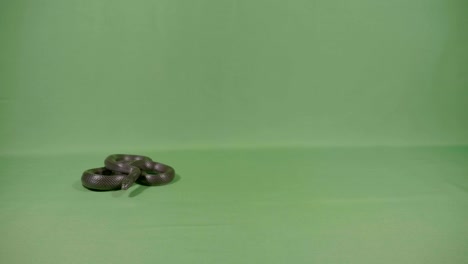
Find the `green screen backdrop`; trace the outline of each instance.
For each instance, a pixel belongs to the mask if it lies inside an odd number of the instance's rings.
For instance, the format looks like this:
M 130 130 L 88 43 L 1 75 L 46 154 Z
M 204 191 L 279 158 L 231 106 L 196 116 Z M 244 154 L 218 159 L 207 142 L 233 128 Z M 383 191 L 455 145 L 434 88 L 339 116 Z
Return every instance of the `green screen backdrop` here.
M 111 0 L 20 0 L 16 1 L 0 0 L 0 233 L 0 263 L 412 263 L 468 263 L 468 2 L 463 0 L 352 0 L 348 1 L 304 0 Z M 101 166 L 105 156 L 112 153 L 133 153 L 147 155 L 175 167 L 178 174 L 175 183 L 159 187 L 134 186 L 126 192 L 91 192 L 81 187 L 80 176 L 84 169 Z

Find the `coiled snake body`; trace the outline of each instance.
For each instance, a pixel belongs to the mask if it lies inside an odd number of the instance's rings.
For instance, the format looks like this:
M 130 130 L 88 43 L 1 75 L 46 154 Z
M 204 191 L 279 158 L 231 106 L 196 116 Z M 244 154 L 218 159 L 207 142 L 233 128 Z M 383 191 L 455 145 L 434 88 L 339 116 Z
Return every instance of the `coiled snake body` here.
M 145 156 L 122 154 L 114 154 L 107 157 L 104 161 L 105 167 L 90 169 L 83 172 L 81 179 L 83 186 L 92 190 L 114 190 L 119 189 L 126 190 L 136 181 L 144 185 L 159 185 L 171 182 L 174 178 L 175 172 L 173 168 L 167 165 L 158 162 L 154 162 L 151 158 Z

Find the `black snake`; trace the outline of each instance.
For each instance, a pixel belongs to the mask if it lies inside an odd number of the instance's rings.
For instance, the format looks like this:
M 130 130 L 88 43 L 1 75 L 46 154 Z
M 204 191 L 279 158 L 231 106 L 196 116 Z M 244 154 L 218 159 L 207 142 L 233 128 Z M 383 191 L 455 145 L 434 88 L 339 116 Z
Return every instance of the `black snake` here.
M 167 165 L 158 162 L 154 162 L 151 158 L 145 156 L 122 154 L 114 154 L 107 157 L 104 162 L 105 167 L 91 169 L 84 171 L 81 178 L 82 184 L 85 187 L 92 190 L 100 190 L 102 191 L 119 189 L 126 190 L 135 182 L 145 185 L 159 185 L 169 183 L 174 179 L 175 173 L 174 169 Z

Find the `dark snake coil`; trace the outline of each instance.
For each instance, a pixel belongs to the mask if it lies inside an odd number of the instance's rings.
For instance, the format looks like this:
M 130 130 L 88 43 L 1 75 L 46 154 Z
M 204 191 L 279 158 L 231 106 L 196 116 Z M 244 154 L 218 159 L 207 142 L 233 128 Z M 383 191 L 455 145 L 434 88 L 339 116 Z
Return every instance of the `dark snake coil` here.
M 138 182 L 139 184 L 151 186 L 165 184 L 170 182 L 174 179 L 175 173 L 174 169 L 167 165 L 154 161 L 149 157 L 137 155 L 119 154 L 115 154 L 107 157 L 104 162 L 105 167 L 90 169 L 83 172 L 81 179 L 83 186 L 91 190 L 98 190 L 103 191 L 120 189 L 125 190 L 129 188 L 134 182 Z

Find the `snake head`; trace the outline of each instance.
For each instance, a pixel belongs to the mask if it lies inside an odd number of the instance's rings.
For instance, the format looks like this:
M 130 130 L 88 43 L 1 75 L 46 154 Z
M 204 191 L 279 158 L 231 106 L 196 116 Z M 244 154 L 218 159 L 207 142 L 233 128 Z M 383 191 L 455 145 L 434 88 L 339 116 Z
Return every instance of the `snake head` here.
M 128 176 L 123 179 L 121 184 L 121 188 L 122 190 L 126 190 L 130 188 L 140 175 L 141 173 L 140 169 L 136 167 L 132 167 L 132 168 Z
M 121 189 L 123 190 L 127 190 L 128 189 L 133 185 L 134 182 L 135 181 L 129 178 L 127 178 L 123 180 L 121 185 Z

